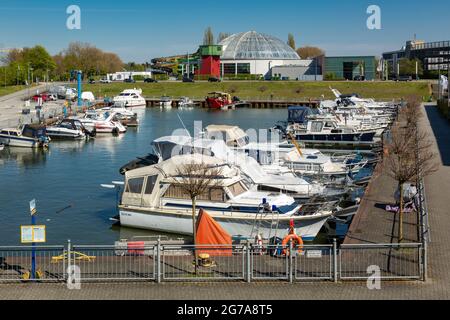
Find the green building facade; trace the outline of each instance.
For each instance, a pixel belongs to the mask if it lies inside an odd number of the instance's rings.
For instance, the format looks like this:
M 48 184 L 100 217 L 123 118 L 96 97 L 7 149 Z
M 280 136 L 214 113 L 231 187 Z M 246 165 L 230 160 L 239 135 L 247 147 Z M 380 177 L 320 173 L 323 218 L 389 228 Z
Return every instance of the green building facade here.
M 376 79 L 376 68 L 377 70 L 376 60 L 375 56 L 350 56 L 346 57 L 326 57 L 324 67 L 323 74 L 325 79 L 330 80 L 354 80 L 356 76 L 364 76 L 366 80 L 372 80 Z

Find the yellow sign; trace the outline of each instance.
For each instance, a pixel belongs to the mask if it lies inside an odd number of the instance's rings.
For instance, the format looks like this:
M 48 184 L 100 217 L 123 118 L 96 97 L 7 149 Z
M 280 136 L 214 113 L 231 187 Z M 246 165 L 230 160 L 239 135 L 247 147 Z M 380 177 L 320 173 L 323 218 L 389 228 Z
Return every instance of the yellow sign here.
M 41 225 L 39 226 L 21 226 L 21 242 L 25 244 L 30 243 L 45 243 L 46 241 L 46 226 Z

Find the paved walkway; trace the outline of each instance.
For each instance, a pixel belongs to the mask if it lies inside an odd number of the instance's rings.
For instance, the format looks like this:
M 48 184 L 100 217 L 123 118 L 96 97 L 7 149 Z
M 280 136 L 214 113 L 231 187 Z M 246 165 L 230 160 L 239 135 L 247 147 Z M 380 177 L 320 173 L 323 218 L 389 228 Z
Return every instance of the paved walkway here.
M 27 89 L 3 96 L 0 97 L 0 128 L 7 127 L 15 127 L 19 123 L 19 119 L 23 116 L 20 114 L 25 107 L 25 99 L 32 96 L 38 92 L 42 92 L 49 88 L 46 83 L 38 86 L 31 87 L 29 90 Z M 32 107 L 29 109 L 34 109 L 35 104 L 31 103 Z
M 166 283 L 158 285 L 154 283 L 112 284 L 82 284 L 82 290 L 68 290 L 64 284 L 22 284 L 0 285 L 0 299 L 158 299 L 163 300 L 168 299 L 227 300 L 256 300 L 261 299 L 276 300 L 280 299 L 297 300 L 314 299 L 387 299 L 391 300 L 408 299 L 450 299 L 450 271 L 448 267 L 450 260 L 449 244 L 450 240 L 450 214 L 448 214 L 448 193 L 450 189 L 450 123 L 441 118 L 436 107 L 429 106 L 425 108 L 427 115 L 420 124 L 429 132 L 430 138 L 436 138 L 434 150 L 439 156 L 441 164 L 438 172 L 426 179 L 432 241 L 429 252 L 429 279 L 428 283 L 416 282 L 383 282 L 381 290 L 368 290 L 364 282 L 348 282 L 336 284 L 327 282 L 287 284 L 283 282 L 267 283 L 216 283 L 210 284 Z M 349 234 L 351 242 L 368 243 L 381 239 L 388 240 L 392 238 L 392 225 L 394 217 L 378 208 L 377 203 L 392 202 L 392 194 L 395 187 L 392 180 L 380 174 L 372 185 L 371 195 L 366 203 L 367 214 L 359 217 Z M 414 221 L 410 221 L 414 229 Z

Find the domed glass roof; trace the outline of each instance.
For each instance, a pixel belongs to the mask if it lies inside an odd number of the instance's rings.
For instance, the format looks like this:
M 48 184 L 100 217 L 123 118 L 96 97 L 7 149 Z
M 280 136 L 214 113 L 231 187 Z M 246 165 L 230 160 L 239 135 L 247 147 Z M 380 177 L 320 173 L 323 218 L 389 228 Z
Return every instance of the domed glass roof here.
M 254 31 L 250 31 L 248 32 L 240 33 L 232 35 L 220 42 L 219 45 L 223 45 L 223 52 L 221 58 L 225 60 L 264 60 L 268 59 L 291 60 L 301 59 L 298 55 L 291 47 L 281 40 L 265 34 L 258 33 Z

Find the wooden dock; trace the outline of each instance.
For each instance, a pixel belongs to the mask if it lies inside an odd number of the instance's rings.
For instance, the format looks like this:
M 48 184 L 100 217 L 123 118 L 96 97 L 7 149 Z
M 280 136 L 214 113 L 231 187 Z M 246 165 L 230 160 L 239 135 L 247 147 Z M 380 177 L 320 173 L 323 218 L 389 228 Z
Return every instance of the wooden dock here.
M 241 104 L 246 104 L 250 108 L 261 109 L 265 109 L 286 108 L 293 105 L 306 106 L 313 108 L 319 107 L 321 101 L 315 100 L 300 101 L 298 100 L 294 101 L 280 100 L 264 100 L 250 99 L 248 100 L 243 100 Z M 160 98 L 146 98 L 147 107 L 159 107 Z M 201 108 L 207 108 L 206 99 L 193 99 L 194 104 Z M 174 98 L 172 101 L 172 107 L 177 107 L 178 103 L 181 99 Z

